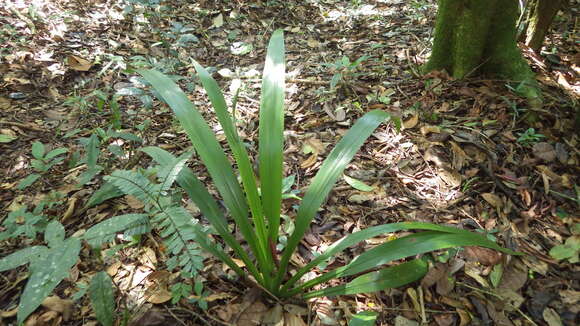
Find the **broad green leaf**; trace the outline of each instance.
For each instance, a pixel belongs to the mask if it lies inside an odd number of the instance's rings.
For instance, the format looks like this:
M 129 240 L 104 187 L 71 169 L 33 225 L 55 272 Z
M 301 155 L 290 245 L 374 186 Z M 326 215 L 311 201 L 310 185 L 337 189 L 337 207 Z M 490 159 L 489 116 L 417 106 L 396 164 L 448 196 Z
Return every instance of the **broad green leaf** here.
M 344 176 L 343 174 L 343 179 L 351 186 L 356 189 L 365 192 L 369 192 L 375 189 L 374 188 L 373 186 L 370 186 L 359 180 L 352 178 L 345 174 Z
M 333 270 L 323 274 L 316 278 L 298 286 L 298 289 L 305 289 L 332 279 L 349 276 L 364 272 L 381 265 L 400 259 L 437 250 L 463 246 L 480 246 L 508 253 L 513 253 L 512 251 L 502 248 L 495 243 L 478 234 L 468 233 L 448 233 L 433 231 L 426 231 L 404 237 L 384 243 L 365 252 L 358 256 L 345 266 Z M 296 289 L 290 292 L 297 293 Z
M 39 160 L 42 160 L 44 157 L 45 149 L 44 144 L 38 141 L 35 141 L 32 145 L 32 153 L 33 157 Z
M 325 252 L 318 256 L 305 266 L 298 270 L 294 276 L 283 286 L 283 291 L 289 288 L 305 274 L 321 263 L 338 253 L 360 242 L 377 236 L 405 230 L 426 230 L 443 232 L 455 234 L 461 234 L 470 235 L 474 234 L 468 231 L 452 227 L 436 225 L 435 224 L 420 222 L 402 222 L 400 223 L 396 223 L 380 225 L 364 229 L 346 236 L 342 239 L 337 241 L 330 246 Z M 511 254 L 517 254 L 510 251 L 508 252 Z
M 45 240 L 48 244 L 50 248 L 57 246 L 64 240 L 65 236 L 65 230 L 62 224 L 56 220 L 52 220 L 46 227 L 44 235 Z
M 326 159 L 308 189 L 302 201 L 297 213 L 295 230 L 290 237 L 281 259 L 279 272 L 277 276 L 277 282 L 281 281 L 286 270 L 291 256 L 300 241 L 303 237 L 317 211 L 325 200 L 332 189 L 336 181 L 341 174 L 365 141 L 380 123 L 391 116 L 387 113 L 379 110 L 375 110 L 367 113 L 356 122 L 353 126 L 339 142 Z
M 26 318 L 32 313 L 63 279 L 69 275 L 69 272 L 76 262 L 78 258 L 81 246 L 81 241 L 77 238 L 69 238 L 47 251 L 45 255 L 30 263 L 30 276 L 19 302 L 17 318 L 19 324 L 23 323 Z
M 139 72 L 155 89 L 158 93 L 160 98 L 166 102 L 174 112 L 177 118 L 191 140 L 194 147 L 204 163 L 231 214 L 245 239 L 254 253 L 260 253 L 256 236 L 248 217 L 249 212 L 244 194 L 229 162 L 224 152 L 221 148 L 212 130 L 204 120 L 202 116 L 181 90 L 171 79 L 159 72 L 152 70 L 140 70 Z M 258 255 L 258 259 L 262 259 L 262 255 Z M 264 261 L 259 265 L 265 265 Z
M 378 313 L 373 311 L 362 311 L 352 316 L 348 324 L 348 326 L 371 326 L 375 325 L 377 317 L 378 317 Z
M 118 197 L 123 195 L 123 193 L 120 189 L 115 186 L 110 182 L 105 182 L 98 190 L 94 192 L 87 202 L 84 208 L 90 208 L 94 206 L 98 205 L 109 199 Z
M 0 259 L 0 272 L 13 269 L 18 267 L 29 263 L 35 260 L 40 256 L 44 255 L 48 249 L 47 247 L 43 246 L 34 246 L 32 247 L 24 248 Z
M 262 251 L 266 250 L 266 240 L 267 232 L 262 209 L 262 203 L 259 196 L 257 183 L 255 174 L 245 146 L 240 138 L 233 122 L 234 118 L 228 111 L 226 103 L 218 84 L 203 67 L 194 61 L 194 66 L 210 100 L 226 136 L 228 144 L 231 149 L 239 169 L 243 186 L 247 197 L 249 206 L 252 214 L 256 230 L 259 235 L 260 244 Z
M 424 276 L 428 269 L 428 264 L 420 259 L 416 259 L 409 262 L 403 263 L 392 267 L 369 273 L 359 276 L 349 283 L 320 290 L 310 292 L 304 295 L 305 299 L 322 296 L 350 295 L 354 294 L 375 292 L 384 290 L 388 288 L 396 288 L 417 280 Z
M 99 143 L 98 137 L 94 132 L 89 138 L 89 140 L 86 146 L 87 157 L 86 158 L 86 162 L 89 169 L 93 169 L 97 166 L 98 158 L 100 154 L 99 148 L 100 144 Z
M 66 148 L 59 148 L 52 150 L 46 154 L 45 158 L 46 160 L 50 160 L 60 155 L 68 152 L 68 149 Z
M 272 35 L 268 46 L 267 55 L 262 80 L 262 84 L 259 123 L 259 170 L 261 185 L 262 200 L 264 207 L 264 213 L 269 223 L 269 239 L 273 244 L 277 241 L 280 223 L 281 198 L 282 194 L 284 138 L 283 136 L 284 122 L 285 62 L 284 36 L 282 30 L 276 30 Z
M 20 181 L 17 187 L 17 189 L 21 190 L 26 188 L 28 187 L 38 180 L 41 176 L 42 175 L 34 173 L 29 175 L 28 176 Z
M 102 271 L 93 276 L 89 288 L 89 295 L 91 303 L 97 319 L 103 326 L 112 326 L 114 321 L 115 307 L 113 287 L 112 281 L 108 274 Z

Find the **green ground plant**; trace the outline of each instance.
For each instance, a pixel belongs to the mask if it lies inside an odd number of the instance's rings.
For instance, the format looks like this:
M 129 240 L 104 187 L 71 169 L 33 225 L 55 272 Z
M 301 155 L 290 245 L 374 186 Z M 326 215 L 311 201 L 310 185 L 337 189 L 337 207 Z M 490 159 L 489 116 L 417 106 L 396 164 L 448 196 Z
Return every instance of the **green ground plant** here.
M 476 245 L 514 254 L 482 236 L 463 230 L 426 223 L 406 222 L 376 226 L 352 234 L 335 243 L 325 252 L 290 276 L 290 259 L 308 229 L 313 218 L 347 165 L 364 142 L 383 121 L 390 118 L 389 114 L 378 110 L 369 112 L 357 121 L 328 156 L 306 192 L 294 219 L 295 226 L 279 258 L 275 249 L 280 231 L 283 175 L 282 164 L 283 159 L 284 83 L 285 70 L 283 32 L 275 31 L 270 41 L 263 76 L 259 123 L 259 179 L 253 169 L 246 149 L 236 130 L 225 100 L 217 83 L 203 67 L 194 62 L 195 67 L 223 129 L 241 177 L 241 185 L 231 164 L 208 124 L 187 97 L 171 79 L 154 70 L 138 71 L 154 88 L 159 98 L 169 105 L 191 140 L 198 156 L 205 165 L 231 216 L 253 255 L 253 259 L 234 236 L 225 216 L 204 185 L 185 167 L 179 174 L 176 181 L 189 195 L 223 241 L 245 265 L 245 270 L 238 266 L 220 244 L 205 237 L 202 232 L 196 232 L 193 238 L 204 249 L 214 255 L 242 277 L 250 275 L 265 291 L 280 299 L 297 295 L 306 298 L 377 291 L 406 284 L 422 277 L 427 272 L 427 263 L 422 259 L 414 259 L 376 271 L 376 268 L 398 260 L 437 250 L 461 246 Z M 320 276 L 305 282 L 300 282 L 301 277 L 341 251 L 369 238 L 403 230 L 420 230 L 424 231 L 384 243 L 360 255 L 344 266 L 328 271 L 321 271 Z M 314 287 L 332 279 L 354 276 L 359 275 L 346 284 L 310 291 Z
M 82 236 L 65 238 L 65 228 L 57 221 L 48 222 L 44 231 L 46 246 L 34 246 L 23 249 L 0 259 L 0 272 L 30 263 L 30 276 L 19 303 L 18 324 L 22 323 L 68 274 L 78 259 L 83 239 L 96 248 L 114 240 L 117 233 L 123 232 L 127 235 L 140 235 L 155 228 L 162 238 L 170 256 L 166 267 L 182 271 L 183 277 L 194 277 L 203 266 L 202 248 L 223 262 L 241 277 L 260 286 L 267 293 L 281 299 L 297 296 L 306 299 L 321 296 L 345 295 L 377 291 L 401 286 L 421 278 L 428 270 L 427 259 L 413 258 L 428 252 L 465 246 L 481 246 L 512 254 L 518 254 L 501 247 L 484 236 L 460 229 L 419 222 L 406 222 L 374 226 L 345 236 L 304 266 L 291 271 L 290 260 L 308 229 L 314 217 L 348 164 L 365 141 L 380 124 L 391 117 L 388 113 L 378 110 L 368 112 L 355 123 L 326 158 L 302 199 L 295 216 L 283 218 L 282 203 L 293 183 L 283 176 L 285 66 L 283 33 L 279 30 L 273 34 L 269 44 L 263 78 L 259 123 L 258 176 L 254 170 L 245 145 L 241 140 L 218 84 L 202 66 L 194 62 L 194 66 L 218 117 L 237 167 L 237 174 L 210 127 L 187 97 L 170 78 L 154 70 L 138 71 L 154 88 L 158 97 L 167 103 L 191 140 L 197 154 L 206 168 L 241 236 L 235 236 L 226 215 L 206 187 L 185 164 L 194 153 L 190 150 L 177 157 L 159 147 L 148 147 L 141 149 L 158 165 L 137 171 L 117 170 L 105 178 L 106 183 L 88 200 L 87 207 L 121 195 L 131 195 L 144 204 L 144 213 L 115 216 L 91 227 Z M 381 244 L 357 256 L 346 265 L 329 270 L 321 267 L 336 254 L 367 239 L 401 231 L 420 231 Z M 100 291 L 108 281 L 102 273 L 88 287 L 98 319 L 105 324 L 112 323 L 111 291 Z M 192 217 L 188 210 L 180 206 L 182 193 L 173 189 L 176 182 L 198 207 L 203 217 L 211 226 L 211 230 Z M 44 154 L 44 146 L 34 145 L 33 154 L 45 170 L 51 169 L 52 159 L 65 152 L 61 149 Z M 205 306 L 203 286 L 196 279 L 194 289 L 199 298 L 197 305 Z M 347 283 L 323 288 L 318 286 L 333 279 L 344 279 Z M 303 282 L 302 276 L 317 268 L 319 276 Z M 93 153 L 90 165 L 97 169 L 97 155 Z M 175 296 L 188 292 L 188 288 L 173 292 Z M 293 221 L 293 228 L 284 228 L 288 221 Z M 223 247 L 222 242 L 233 250 L 233 255 Z M 234 258 L 240 259 L 245 267 L 234 262 Z M 93 134 L 93 148 L 99 147 Z M 249 250 L 243 247 L 240 238 L 247 243 Z
M 18 189 L 22 190 L 33 184 L 35 182 L 44 174 L 48 173 L 51 168 L 65 160 L 65 156 L 60 156 L 68 152 L 68 149 L 64 148 L 57 148 L 52 150 L 47 153 L 44 144 L 38 141 L 37 141 L 32 144 L 32 149 L 31 151 L 34 158 L 31 162 L 31 166 L 35 172 L 29 175 L 21 181 L 18 185 Z

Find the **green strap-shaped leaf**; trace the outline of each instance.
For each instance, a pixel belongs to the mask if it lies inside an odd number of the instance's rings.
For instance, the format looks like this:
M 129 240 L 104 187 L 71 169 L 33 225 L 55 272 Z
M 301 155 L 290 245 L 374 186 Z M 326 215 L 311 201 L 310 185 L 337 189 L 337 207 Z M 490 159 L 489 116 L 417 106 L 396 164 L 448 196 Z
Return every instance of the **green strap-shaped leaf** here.
M 424 276 L 428 269 L 428 264 L 420 259 L 416 259 L 409 262 L 403 263 L 396 266 L 365 274 L 358 277 L 346 284 L 306 293 L 303 298 L 307 299 L 322 296 L 351 295 L 361 293 L 368 293 L 380 291 L 390 288 L 396 288 L 417 280 Z
M 92 279 L 88 290 L 91 303 L 97 319 L 103 326 L 112 326 L 114 321 L 115 309 L 113 286 L 112 280 L 107 273 L 102 271 L 94 275 Z
M 283 169 L 283 154 L 284 140 L 283 136 L 284 122 L 284 102 L 285 80 L 284 36 L 282 30 L 276 30 L 272 35 L 268 47 L 262 82 L 259 129 L 259 166 L 262 200 L 266 217 L 269 222 L 269 238 L 272 243 L 276 243 L 279 231 L 282 189 Z
M 203 67 L 196 62 L 193 63 L 200 79 L 206 91 L 222 127 L 237 164 L 241 177 L 243 186 L 247 196 L 249 206 L 251 211 L 258 236 L 257 238 L 260 242 L 260 246 L 263 256 L 267 247 L 265 240 L 267 236 L 267 232 L 262 209 L 262 204 L 258 192 L 258 188 L 255 175 L 246 148 L 240 138 L 233 122 L 233 118 L 228 111 L 227 105 L 218 84 Z
M 287 281 L 282 289 L 284 291 L 291 287 L 305 274 L 321 263 L 338 253 L 360 242 L 377 236 L 404 230 L 427 230 L 470 235 L 477 235 L 465 230 L 452 227 L 444 226 L 421 222 L 402 222 L 400 223 L 386 224 L 372 227 L 350 234 L 332 244 L 324 253 L 318 256 L 305 266 L 299 269 L 295 275 L 293 275 L 291 279 Z M 512 255 L 518 253 L 502 248 L 497 249 Z
M 354 259 L 348 264 L 323 274 L 315 279 L 308 281 L 294 289 L 289 291 L 290 295 L 295 294 L 303 290 L 335 278 L 350 276 L 361 273 L 381 265 L 400 259 L 437 250 L 463 246 L 480 246 L 502 251 L 506 251 L 495 243 L 478 234 L 470 233 L 450 233 L 434 231 L 427 231 L 414 234 L 390 241 L 369 250 L 363 253 Z
M 390 117 L 388 113 L 379 110 L 375 110 L 367 113 L 356 122 L 353 126 L 339 142 L 326 159 L 309 187 L 305 196 L 298 210 L 295 225 L 295 230 L 290 237 L 282 257 L 279 270 L 276 281 L 279 284 L 282 279 L 287 268 L 291 256 L 300 241 L 303 237 L 317 211 L 325 200 L 338 178 L 364 142 L 378 126 L 381 122 Z
M 13 269 L 18 267 L 29 263 L 35 260 L 40 256 L 44 255 L 48 249 L 47 247 L 43 246 L 34 246 L 32 247 L 24 248 L 0 259 L 0 272 Z
M 242 234 L 250 246 L 253 252 L 260 253 L 256 235 L 250 223 L 248 216 L 248 209 L 245 197 L 229 162 L 224 152 L 215 137 L 214 133 L 198 111 L 181 90 L 171 79 L 159 72 L 152 70 L 140 70 L 139 72 L 154 88 L 158 93 L 161 99 L 167 102 L 191 140 L 194 147 L 204 163 L 224 201 Z M 257 255 L 258 260 L 263 259 L 262 255 Z M 259 265 L 266 265 L 263 261 Z
M 76 262 L 78 258 L 81 246 L 81 241 L 77 238 L 69 238 L 46 252 L 43 256 L 36 260 L 31 262 L 30 269 L 30 277 L 27 283 L 20 300 L 18 309 L 17 318 L 19 324 L 23 323 L 26 318 L 32 313 L 63 279 L 69 275 L 69 272 Z
M 188 194 L 191 200 L 198 206 L 204 217 L 208 220 L 218 233 L 224 240 L 228 246 L 230 246 L 243 261 L 252 275 L 258 280 L 262 278 L 255 265 L 249 257 L 247 253 L 230 233 L 226 220 L 222 212 L 219 208 L 215 200 L 207 190 L 203 183 L 197 178 L 189 168 L 186 167 L 182 169 L 177 178 L 177 182 Z M 151 146 L 140 149 L 147 154 L 160 165 L 165 165 L 176 158 L 172 154 L 158 147 Z M 207 250 L 219 258 L 228 256 L 219 248 L 207 241 L 207 244 L 202 243 L 198 238 L 201 247 Z M 195 234 L 199 236 L 204 240 L 207 240 L 207 235 L 199 232 Z M 221 261 L 226 261 L 224 257 Z M 243 271 L 240 275 L 244 275 Z M 233 264 L 239 269 L 237 265 Z

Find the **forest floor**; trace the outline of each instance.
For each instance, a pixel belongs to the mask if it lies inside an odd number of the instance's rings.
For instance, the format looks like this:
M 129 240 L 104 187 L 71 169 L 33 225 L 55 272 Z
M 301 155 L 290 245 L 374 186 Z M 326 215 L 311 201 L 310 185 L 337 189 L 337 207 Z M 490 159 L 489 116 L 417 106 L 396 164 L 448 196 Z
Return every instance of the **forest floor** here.
M 118 316 L 125 315 L 130 325 L 256 325 L 280 305 L 287 314 L 286 325 L 345 325 L 352 314 L 367 310 L 379 312 L 377 325 L 578 325 L 580 305 L 580 267 L 578 263 L 580 228 L 579 135 L 574 116 L 580 91 L 577 21 L 573 13 L 559 15 L 540 55 L 523 50 L 538 79 L 544 98 L 543 107 L 531 109 L 506 81 L 485 79 L 454 80 L 439 72 L 420 77 L 418 71 L 428 57 L 436 12 L 434 1 L 370 0 L 245 1 L 237 0 L 164 1 L 162 10 L 154 1 L 92 0 L 88 1 L 8 0 L 0 8 L 0 236 L 15 225 L 27 227 L 21 235 L 0 237 L 0 257 L 43 241 L 43 228 L 48 220 L 60 220 L 69 235 L 78 234 L 110 216 L 143 211 L 143 204 L 130 197 L 111 199 L 88 209 L 84 204 L 103 183 L 103 177 L 116 169 L 147 167 L 150 162 L 137 149 L 154 144 L 177 155 L 191 147 L 188 138 L 178 127 L 168 107 L 157 102 L 139 82 L 131 67 L 150 67 L 181 76 L 180 83 L 211 123 L 216 124 L 205 94 L 196 81 L 192 58 L 211 70 L 230 101 L 237 88 L 241 87 L 236 112 L 241 133 L 250 145 L 256 142 L 260 81 L 267 40 L 275 28 L 285 29 L 287 67 L 285 176 L 294 176 L 293 193 L 299 197 L 336 141 L 364 112 L 379 108 L 401 118 L 404 126 L 399 133 L 391 123 L 380 126 L 344 172 L 352 179 L 341 178 L 314 223 L 294 260 L 303 263 L 341 236 L 374 225 L 403 221 L 425 221 L 485 232 L 490 239 L 526 255 L 510 257 L 477 247 L 433 253 L 434 263 L 424 280 L 401 288 L 367 294 L 278 303 L 223 277 L 231 272 L 209 255 L 199 279 L 203 280 L 205 310 L 194 292 L 172 304 L 168 288 L 179 279 L 179 273 L 166 271 L 167 254 L 155 233 L 134 245 L 118 237 L 113 255 L 98 257 L 85 245 L 69 276 L 55 289 L 56 304 L 45 304 L 30 316 L 26 325 L 96 325 L 95 315 L 83 291 L 95 273 L 104 269 L 114 281 Z M 0 274 L 0 325 L 14 325 L 18 303 L 28 277 L 26 265 Z M 100 142 L 98 161 L 103 170 L 82 185 L 79 181 L 86 169 L 87 141 L 95 133 Z M 31 165 L 33 142 L 42 142 L 47 150 L 66 148 L 53 162 L 45 158 L 45 166 Z M 334 267 L 350 261 L 356 254 L 385 241 L 385 237 L 370 240 L 336 258 Z M 209 182 L 205 168 L 194 161 L 190 167 Z M 283 209 L 291 218 L 297 199 L 289 199 Z M 256 146 L 249 146 L 252 157 Z

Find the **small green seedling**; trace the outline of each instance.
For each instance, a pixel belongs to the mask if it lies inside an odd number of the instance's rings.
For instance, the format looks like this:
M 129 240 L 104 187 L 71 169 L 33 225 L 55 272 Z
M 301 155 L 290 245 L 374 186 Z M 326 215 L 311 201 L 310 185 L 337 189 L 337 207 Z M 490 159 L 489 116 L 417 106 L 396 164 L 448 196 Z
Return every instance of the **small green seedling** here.
M 529 128 L 524 132 L 519 134 L 519 136 L 517 140 L 517 142 L 525 146 L 528 145 L 539 142 L 542 138 L 545 138 L 545 136 L 536 132 L 534 128 Z
M 41 142 L 37 141 L 32 144 L 32 154 L 34 158 L 31 162 L 31 166 L 37 173 L 31 174 L 22 180 L 19 184 L 17 188 L 20 190 L 24 189 L 31 185 L 39 179 L 41 175 L 46 173 L 54 166 L 64 161 L 65 157 L 60 155 L 67 153 L 68 149 L 60 147 L 50 151 L 51 152 L 46 153 L 45 146 Z

